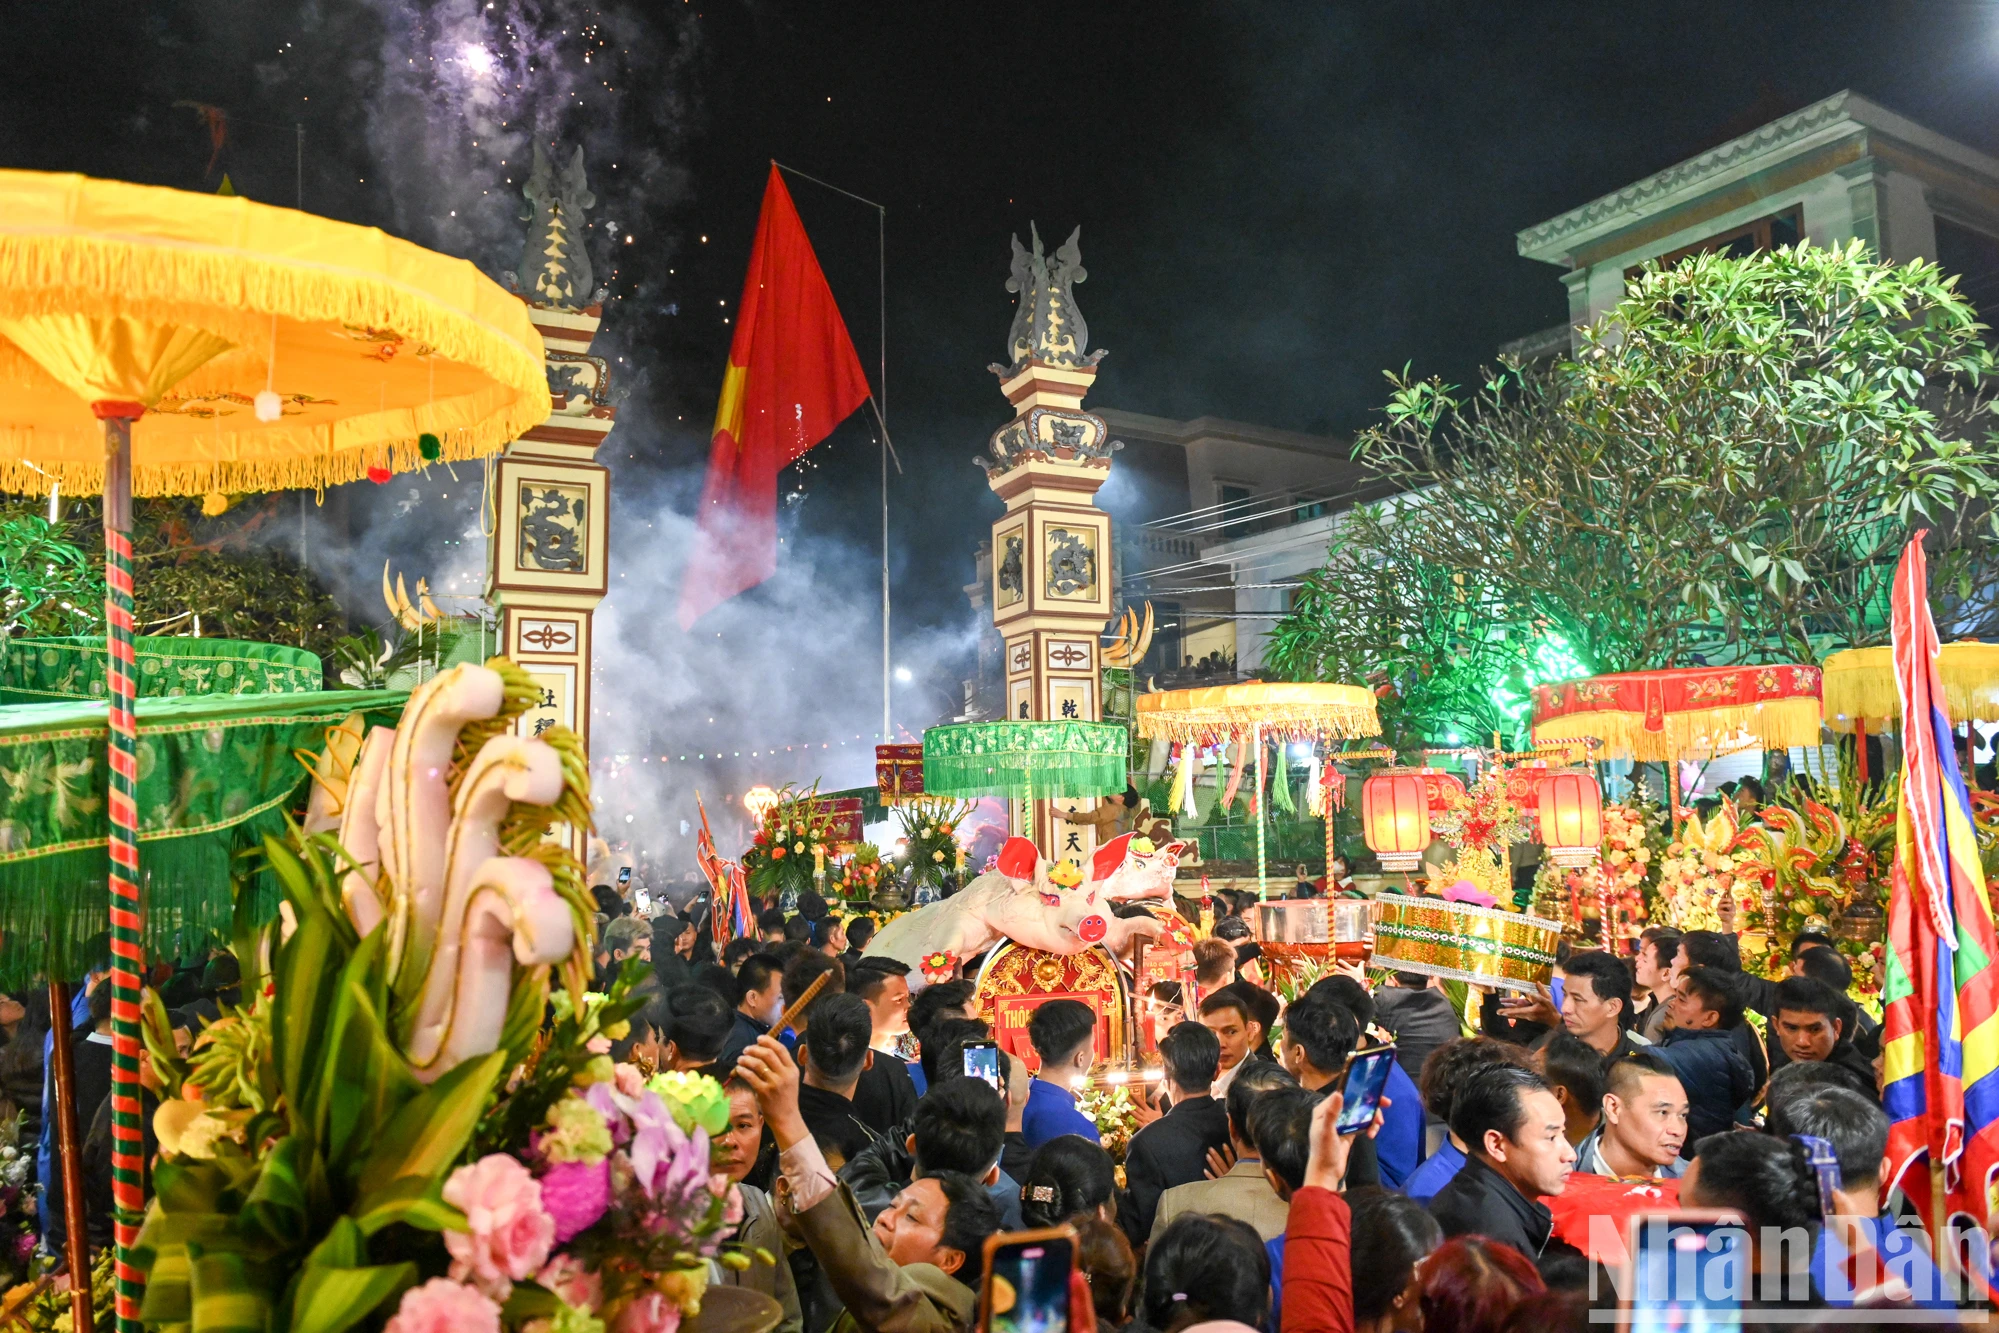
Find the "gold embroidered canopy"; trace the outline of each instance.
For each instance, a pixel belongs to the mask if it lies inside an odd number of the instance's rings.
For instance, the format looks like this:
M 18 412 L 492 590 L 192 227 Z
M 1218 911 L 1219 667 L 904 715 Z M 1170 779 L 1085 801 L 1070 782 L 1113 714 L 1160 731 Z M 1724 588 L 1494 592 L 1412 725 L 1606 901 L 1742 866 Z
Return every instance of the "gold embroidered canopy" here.
M 1677 668 L 1614 674 L 1533 687 L 1533 741 L 1596 739 L 1602 742 L 1604 756 L 1650 762 L 1712 758 L 1752 741 L 1766 750 L 1819 743 L 1821 673 L 1818 667 L 1793 664 L 1761 664 L 1720 668 Z

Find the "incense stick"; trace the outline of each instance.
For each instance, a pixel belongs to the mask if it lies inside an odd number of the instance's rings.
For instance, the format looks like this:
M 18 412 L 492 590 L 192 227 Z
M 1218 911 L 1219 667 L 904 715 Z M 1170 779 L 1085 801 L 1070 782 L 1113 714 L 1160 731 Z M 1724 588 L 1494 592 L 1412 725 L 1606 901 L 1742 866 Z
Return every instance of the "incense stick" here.
M 787 1028 L 793 1027 L 796 1019 L 816 997 L 833 975 L 830 970 L 823 973 L 811 983 L 797 1001 L 786 1009 L 772 1029 L 773 1032 L 781 1032 Z

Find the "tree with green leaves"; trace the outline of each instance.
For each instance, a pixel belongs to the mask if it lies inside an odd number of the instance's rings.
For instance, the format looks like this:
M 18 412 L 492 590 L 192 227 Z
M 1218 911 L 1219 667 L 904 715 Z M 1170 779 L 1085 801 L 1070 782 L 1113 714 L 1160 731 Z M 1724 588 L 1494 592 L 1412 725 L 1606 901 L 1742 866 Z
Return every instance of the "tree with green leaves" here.
M 1506 363 L 1469 397 L 1440 382 L 1393 374 L 1385 424 L 1361 435 L 1355 453 L 1401 496 L 1346 515 L 1328 559 L 1275 630 L 1266 663 L 1273 675 L 1304 679 L 1386 679 L 1433 736 L 1496 688 L 1510 697 L 1507 672 L 1549 680 L 1536 663 L 1553 641 L 1579 674 L 1712 662 L 1814 661 L 1828 651 L 1886 641 L 1886 599 L 1900 547 L 1914 528 L 1925 528 L 1947 633 L 1973 637 L 1999 630 L 1993 587 L 1999 528 L 1999 441 L 1993 433 L 1993 360 L 1974 312 L 1934 263 L 1879 263 L 1857 242 L 1840 250 L 1803 246 L 1738 258 L 1708 254 L 1639 275 L 1620 304 L 1580 333 L 1577 353 L 1542 367 Z
M 198 631 L 204 636 L 301 646 L 329 660 L 335 643 L 349 630 L 345 615 L 317 579 L 286 550 L 269 540 L 284 500 L 275 494 L 236 505 L 220 516 L 203 514 L 199 498 L 157 497 L 134 501 L 135 618 L 141 634 L 183 634 Z M 92 498 L 66 504 L 63 516 L 53 525 L 43 515 L 44 501 L 18 497 L 0 503 L 0 585 L 7 600 L 0 603 L 0 628 L 13 635 L 103 634 L 103 559 L 98 501 Z

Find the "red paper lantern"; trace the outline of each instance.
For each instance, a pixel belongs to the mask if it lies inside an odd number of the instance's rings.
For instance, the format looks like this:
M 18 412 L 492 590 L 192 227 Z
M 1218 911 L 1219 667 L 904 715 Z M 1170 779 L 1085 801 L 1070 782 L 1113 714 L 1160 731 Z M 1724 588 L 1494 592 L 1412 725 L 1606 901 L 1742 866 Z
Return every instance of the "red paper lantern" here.
M 1438 814 L 1448 809 L 1453 799 L 1463 798 L 1467 792 L 1463 782 L 1456 776 L 1438 769 L 1426 767 L 1419 770 L 1419 775 L 1423 780 L 1427 798 L 1427 809 L 1430 814 Z
M 1541 837 L 1550 859 L 1557 865 L 1567 867 L 1588 865 L 1596 859 L 1602 838 L 1601 794 L 1595 779 L 1584 771 L 1558 770 L 1549 773 L 1539 784 L 1538 799 Z
M 1376 854 L 1384 870 L 1405 873 L 1416 869 L 1431 839 L 1426 786 L 1423 776 L 1411 771 L 1392 771 L 1371 775 L 1362 786 L 1362 822 L 1366 843 Z

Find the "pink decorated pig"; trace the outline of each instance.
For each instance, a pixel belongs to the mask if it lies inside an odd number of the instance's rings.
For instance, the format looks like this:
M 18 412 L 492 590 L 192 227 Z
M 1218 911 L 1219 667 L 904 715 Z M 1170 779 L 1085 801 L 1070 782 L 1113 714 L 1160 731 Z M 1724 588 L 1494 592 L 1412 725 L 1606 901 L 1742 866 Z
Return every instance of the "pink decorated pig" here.
M 1029 840 L 1015 836 L 1003 847 L 994 870 L 979 877 L 954 896 L 897 918 L 875 936 L 865 954 L 893 957 L 910 966 L 912 987 L 917 984 L 925 954 L 948 951 L 965 960 L 1007 939 L 1054 954 L 1075 954 L 1095 944 L 1122 955 L 1136 939 L 1158 940 L 1165 928 L 1151 917 L 1119 918 L 1110 909 L 1113 902 L 1169 898 L 1183 843 L 1174 842 L 1155 850 L 1126 834 L 1102 846 L 1092 858 L 1089 878 L 1068 889 L 1049 878 L 1049 865 Z

